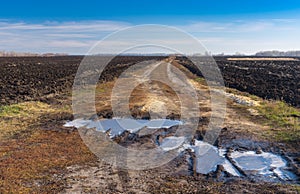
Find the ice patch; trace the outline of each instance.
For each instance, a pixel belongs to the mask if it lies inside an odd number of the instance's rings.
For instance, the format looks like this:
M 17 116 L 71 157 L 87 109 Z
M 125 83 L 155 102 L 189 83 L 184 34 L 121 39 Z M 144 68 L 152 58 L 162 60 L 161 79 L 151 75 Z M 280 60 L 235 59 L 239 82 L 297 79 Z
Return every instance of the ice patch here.
M 170 136 L 172 137 L 167 137 L 163 139 L 162 143 L 160 145 L 160 149 L 161 147 L 164 151 L 168 151 L 176 149 L 180 147 L 184 142 L 186 138 L 184 137 L 180 137 Z
M 239 172 L 226 158 L 222 164 L 225 170 L 226 171 L 230 174 L 234 176 L 238 176 L 237 177 L 241 176 L 240 172 Z
M 286 173 L 289 171 L 285 170 L 287 163 L 282 157 L 275 155 L 271 153 L 262 152 L 261 154 L 257 154 L 257 153 L 253 151 L 241 152 L 236 152 L 238 151 L 231 153 L 230 157 L 235 161 L 237 166 L 244 171 L 247 172 L 247 171 L 251 173 L 258 174 L 266 176 L 272 176 L 276 175 L 278 177 L 283 180 L 295 180 L 296 176 L 292 173 Z
M 145 127 L 152 129 L 165 128 L 169 128 L 173 126 L 181 125 L 183 124 L 182 122 L 177 120 L 163 119 L 144 120 L 140 120 L 121 118 L 113 118 L 115 119 L 97 120 L 98 121 L 80 119 L 76 119 L 72 121 L 68 122 L 63 126 L 68 127 L 77 127 L 75 128 L 85 127 L 89 129 L 92 128 L 96 128 L 97 131 L 105 132 L 109 130 L 110 128 L 110 137 L 114 137 L 121 134 L 125 131 L 129 131 L 131 133 L 136 133 L 141 129 Z
M 206 142 L 200 141 L 195 140 L 195 145 L 184 144 L 182 149 L 190 149 L 195 153 L 196 159 L 196 172 L 199 173 L 203 174 L 207 174 L 211 172 L 216 171 L 218 165 L 222 165 L 227 172 L 234 176 L 240 176 L 240 174 L 230 162 L 225 158 L 226 150 L 222 149 L 218 149 L 218 148 Z
M 236 151 L 236 152 L 231 153 L 230 157 L 236 162 L 237 167 L 244 171 L 251 171 L 264 176 L 271 176 L 275 174 L 282 180 L 295 180 L 298 178 L 293 173 L 286 170 L 287 163 L 279 156 L 269 153 L 256 154 L 256 152 L 252 151 L 244 152 L 240 152 Z M 201 141 L 196 140 L 194 145 L 190 145 L 184 144 L 183 147 L 185 149 L 191 149 L 195 152 L 196 160 L 196 169 L 197 173 L 206 174 L 211 172 L 216 171 L 218 165 L 222 165 L 224 168 L 224 170 L 234 176 L 242 176 L 238 170 L 234 166 L 230 161 L 225 158 L 226 150 L 224 149 L 220 149 L 208 143 Z
M 221 164 L 224 162 L 224 158 L 220 156 L 217 148 L 208 143 L 201 141 L 195 141 L 195 146 L 193 146 L 193 149 L 195 153 L 196 157 L 196 171 L 199 173 L 203 174 L 207 174 L 213 171 L 216 171 L 217 165 Z

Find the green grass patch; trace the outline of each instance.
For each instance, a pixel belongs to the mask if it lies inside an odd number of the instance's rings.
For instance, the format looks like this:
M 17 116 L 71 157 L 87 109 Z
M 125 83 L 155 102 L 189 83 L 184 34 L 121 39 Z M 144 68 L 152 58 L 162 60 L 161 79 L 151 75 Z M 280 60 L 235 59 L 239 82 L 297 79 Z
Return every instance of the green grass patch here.
M 32 101 L 30 102 L 25 102 L 17 104 L 2 106 L 0 106 L 0 141 L 3 139 L 8 139 L 18 134 L 24 134 L 28 132 L 26 131 L 31 131 L 32 127 L 39 125 L 41 115 L 58 113 L 67 112 L 71 112 L 71 108 L 70 106 L 52 107 L 45 103 Z
M 285 142 L 295 142 L 299 141 L 300 137 L 300 123 L 299 121 L 300 113 L 299 109 L 296 108 L 289 105 L 284 102 L 280 101 L 265 101 L 261 103 L 261 106 L 256 107 L 256 108 L 262 116 L 266 118 L 266 123 L 264 123 L 268 125 L 274 129 L 270 131 L 270 136 L 276 140 L 278 141 Z
M 205 78 L 201 77 L 198 77 L 194 78 L 195 81 L 203 85 L 207 85 L 206 80 Z
M 202 77 L 199 77 L 195 78 L 195 80 L 201 82 L 201 81 L 205 81 L 206 80 Z
M 297 109 L 281 101 L 268 101 L 266 102 L 261 103 L 261 106 L 256 107 L 260 114 L 266 117 L 271 123 L 270 123 L 272 127 L 294 127 L 299 130 L 299 122 L 296 121 L 300 118 L 296 118 L 300 116 L 300 111 Z
M 0 106 L 0 117 L 14 116 L 19 115 L 20 115 L 23 110 L 23 108 L 19 105 L 15 104 L 17 105 L 10 105 Z
M 252 106 L 251 108 L 257 111 L 259 115 L 257 117 L 253 117 L 247 112 L 248 107 L 243 105 L 234 105 L 234 108 L 240 112 L 246 117 L 253 121 L 270 127 L 270 130 L 264 132 L 264 136 L 280 142 L 296 142 L 300 140 L 300 110 L 282 101 L 268 100 L 264 100 L 257 96 L 250 94 L 246 92 L 242 92 L 235 89 L 230 88 L 226 88 L 226 92 L 239 95 L 248 97 L 252 100 L 259 102 L 259 106 Z
M 98 87 L 97 92 L 104 93 L 106 91 L 105 88 L 99 88 Z

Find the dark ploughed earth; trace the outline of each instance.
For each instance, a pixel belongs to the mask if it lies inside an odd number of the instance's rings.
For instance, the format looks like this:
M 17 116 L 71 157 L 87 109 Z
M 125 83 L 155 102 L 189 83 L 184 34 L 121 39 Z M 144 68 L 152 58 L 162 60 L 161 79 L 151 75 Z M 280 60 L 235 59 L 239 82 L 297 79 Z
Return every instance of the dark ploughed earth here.
M 72 87 L 76 73 L 83 56 L 60 56 L 56 57 L 0 57 L 0 96 L 1 104 L 11 104 L 25 101 L 46 99 L 48 95 L 53 96 L 64 92 Z M 162 59 L 166 57 L 130 57 L 117 57 L 112 60 L 105 71 L 105 76 L 101 78 L 101 81 L 110 81 L 115 77 L 119 75 L 123 70 L 131 65 L 144 60 L 157 59 Z
M 2 104 L 8 104 L 37 99 L 46 95 L 59 93 L 71 87 L 78 67 L 83 57 L 81 56 L 61 56 L 59 57 L 4 57 L 0 58 L 0 99 Z M 250 93 L 268 99 L 283 100 L 295 106 L 300 106 L 300 61 L 280 61 L 276 60 L 246 61 L 230 61 L 223 57 L 214 57 L 222 73 L 224 80 L 226 86 Z M 123 70 L 136 63 L 144 60 L 157 59 L 162 59 L 166 57 L 142 57 L 138 56 L 134 57 L 122 56 L 114 59 L 110 64 L 102 80 L 109 81 L 120 74 Z M 192 72 L 201 76 L 201 72 L 192 65 L 190 61 L 185 58 L 177 57 L 180 63 L 186 67 Z
M 283 100 L 295 106 L 300 106 L 300 79 L 299 75 L 300 71 L 300 60 L 292 60 L 288 61 L 280 60 L 276 60 L 276 58 L 265 60 L 256 60 L 233 60 L 228 60 L 224 57 L 214 57 L 222 73 L 224 80 L 226 86 L 250 93 L 266 99 Z M 186 58 L 178 57 L 180 63 L 189 69 L 194 73 L 200 76 L 202 76 L 201 72 L 188 60 Z

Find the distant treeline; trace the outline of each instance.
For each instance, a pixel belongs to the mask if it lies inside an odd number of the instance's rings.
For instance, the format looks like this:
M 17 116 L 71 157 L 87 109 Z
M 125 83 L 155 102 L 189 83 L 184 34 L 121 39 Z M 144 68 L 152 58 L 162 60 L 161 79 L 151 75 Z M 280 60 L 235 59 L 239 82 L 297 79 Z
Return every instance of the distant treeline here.
M 255 54 L 255 56 L 274 56 L 278 57 L 276 56 L 289 57 L 300 57 L 300 51 L 286 51 L 288 52 L 281 51 L 277 51 L 273 50 L 275 51 L 262 51 Z
M 300 51 L 280 51 L 275 50 L 271 51 L 260 51 L 253 55 L 248 55 L 240 53 L 237 52 L 237 53 L 229 55 L 225 55 L 224 53 L 220 54 L 216 54 L 213 56 L 251 56 L 274 57 L 300 57 Z M 0 57 L 4 57 L 33 56 L 66 56 L 69 54 L 65 53 L 41 53 L 43 54 L 37 53 L 25 52 L 5 51 L 0 51 Z M 142 54 L 133 53 L 129 53 L 124 55 L 124 56 L 128 55 L 129 56 L 166 56 L 170 54 L 162 53 L 158 53 L 146 54 L 140 53 Z M 192 54 L 192 56 L 209 56 L 213 55 L 209 52 L 205 52 L 204 54 Z M 111 54 L 99 54 L 100 56 L 102 55 L 106 56 Z M 174 54 L 177 55 L 181 55 L 179 54 Z M 110 55 L 114 55 L 116 54 L 112 54 Z
M 23 52 L 7 51 L 0 51 L 0 57 L 14 57 L 31 56 L 65 56 L 69 54 L 63 53 L 45 53 L 41 54 L 37 53 Z

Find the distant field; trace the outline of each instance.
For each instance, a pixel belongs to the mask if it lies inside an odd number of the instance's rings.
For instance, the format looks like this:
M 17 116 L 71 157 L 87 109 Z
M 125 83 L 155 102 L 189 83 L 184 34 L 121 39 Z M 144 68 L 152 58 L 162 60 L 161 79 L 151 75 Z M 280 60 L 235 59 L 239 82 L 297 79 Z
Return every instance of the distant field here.
M 244 57 L 242 58 L 227 58 L 228 61 L 299 61 L 299 59 L 295 58 L 286 58 L 270 57 L 262 57 L 264 58 L 258 57 L 260 58 L 254 57 Z

